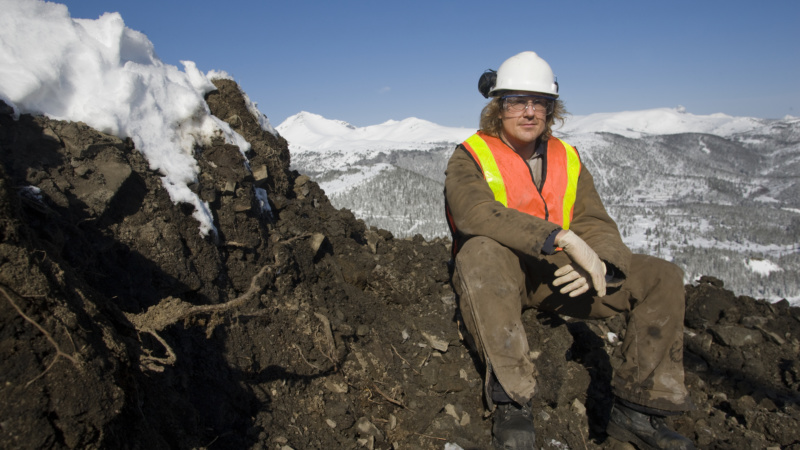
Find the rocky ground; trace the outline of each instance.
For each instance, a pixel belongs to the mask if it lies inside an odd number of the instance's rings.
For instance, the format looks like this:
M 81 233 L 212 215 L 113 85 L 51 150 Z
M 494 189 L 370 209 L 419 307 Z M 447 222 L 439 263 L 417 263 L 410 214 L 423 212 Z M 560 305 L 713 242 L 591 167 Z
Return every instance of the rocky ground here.
M 28 116 L 15 121 L 0 103 L 0 448 L 267 449 L 354 448 L 399 449 L 488 448 L 492 418 L 484 414 L 478 368 L 457 333 L 454 295 L 448 284 L 449 242 L 394 239 L 389 232 L 368 227 L 346 210 L 335 210 L 315 182 L 290 170 L 287 142 L 261 130 L 246 108 L 236 84 L 220 80 L 207 101 L 214 115 L 227 121 L 252 144 L 248 170 L 237 148 L 218 142 L 197 152 L 203 174 L 193 189 L 211 205 L 219 233 L 202 237 L 187 205 L 175 205 L 132 142 L 105 135 L 81 124 Z M 688 387 L 698 409 L 671 422 L 704 449 L 800 449 L 800 308 L 734 295 L 717 279 L 707 277 L 687 288 L 685 363 Z M 624 336 L 624 318 L 586 322 L 529 311 L 524 315 L 532 348 L 537 349 L 542 394 L 536 399 L 535 420 L 542 449 L 630 449 L 603 434 L 610 404 L 610 372 L 619 361 L 618 336 Z M 273 213 L 262 213 L 253 187 L 267 189 Z

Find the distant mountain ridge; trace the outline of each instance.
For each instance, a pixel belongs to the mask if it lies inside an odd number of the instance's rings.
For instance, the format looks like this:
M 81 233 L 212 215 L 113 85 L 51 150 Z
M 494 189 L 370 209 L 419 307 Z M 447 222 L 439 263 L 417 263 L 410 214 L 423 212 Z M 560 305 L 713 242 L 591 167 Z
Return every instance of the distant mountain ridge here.
M 749 117 L 736 117 L 720 113 L 708 115 L 696 115 L 686 112 L 683 107 L 677 108 L 662 108 L 638 111 L 629 111 L 610 113 L 598 113 L 582 116 L 573 116 L 568 119 L 564 127 L 558 131 L 566 134 L 598 132 L 607 132 L 629 137 L 641 137 L 647 135 L 655 135 L 689 133 L 711 134 L 726 137 L 744 133 L 773 133 L 775 124 L 798 123 L 799 117 L 787 116 L 782 119 L 764 119 Z
M 380 124 L 363 127 L 356 127 L 344 121 L 327 119 L 319 115 L 307 112 L 301 112 L 288 118 L 277 127 L 278 132 L 289 141 L 293 152 L 315 151 L 331 149 L 344 150 L 373 150 L 377 148 L 402 149 L 408 150 L 429 148 L 432 143 L 451 142 L 460 142 L 476 130 L 466 128 L 455 128 L 441 126 L 431 122 L 413 117 L 398 121 L 392 120 Z
M 682 107 L 610 113 L 599 113 L 581 116 L 570 116 L 562 127 L 556 127 L 556 134 L 570 135 L 582 133 L 610 133 L 637 138 L 647 135 L 690 133 L 702 133 L 728 137 L 742 133 L 772 135 L 784 128 L 800 122 L 800 117 L 787 116 L 782 119 L 766 119 L 728 116 L 724 114 L 696 115 L 687 113 Z M 413 117 L 398 121 L 392 120 L 376 125 L 356 127 L 344 121 L 328 119 L 319 115 L 303 111 L 288 118 L 277 127 L 278 132 L 288 140 L 293 151 L 317 150 L 335 148 L 339 145 L 346 145 L 360 149 L 364 147 L 384 146 L 388 143 L 405 145 L 411 150 L 424 143 L 439 142 L 460 142 L 474 132 L 476 128 L 462 127 L 447 127 Z
M 800 300 L 800 134 L 800 118 L 788 116 L 783 119 L 761 119 L 717 114 L 705 116 L 692 115 L 680 108 L 665 108 L 642 111 L 598 114 L 572 117 L 554 133 L 577 147 L 609 211 L 616 220 L 626 243 L 635 251 L 659 256 L 678 262 L 687 272 L 687 281 L 707 273 L 728 280 L 734 290 L 756 297 Z M 350 209 L 368 224 L 387 229 L 402 238 L 419 234 L 426 238 L 449 237 L 443 214 L 443 186 L 446 163 L 455 146 L 473 133 L 473 129 L 445 127 L 414 118 L 361 128 L 305 112 L 287 119 L 276 130 L 289 141 L 293 168 L 312 177 L 324 189 L 335 206 Z

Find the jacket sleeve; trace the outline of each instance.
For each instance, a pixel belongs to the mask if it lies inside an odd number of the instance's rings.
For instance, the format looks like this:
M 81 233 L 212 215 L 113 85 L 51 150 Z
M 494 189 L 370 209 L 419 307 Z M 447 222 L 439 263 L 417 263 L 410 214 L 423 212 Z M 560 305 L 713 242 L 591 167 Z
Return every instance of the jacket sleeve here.
M 615 270 L 615 279 L 624 278 L 630 267 L 631 252 L 623 242 L 616 223 L 608 214 L 595 188 L 593 177 L 584 165 L 581 170 L 578 182 L 576 200 L 573 212 L 573 219 L 570 225 L 570 229 L 585 241 L 598 255 L 604 261 L 614 266 Z
M 494 195 L 484 178 L 481 170 L 477 163 L 463 146 L 459 145 L 451 156 L 446 170 L 445 189 L 445 197 L 457 229 L 466 236 L 486 236 L 516 251 L 538 258 L 542 256 L 542 248 L 547 237 L 554 231 L 560 229 L 557 225 L 545 220 L 507 207 L 494 199 Z

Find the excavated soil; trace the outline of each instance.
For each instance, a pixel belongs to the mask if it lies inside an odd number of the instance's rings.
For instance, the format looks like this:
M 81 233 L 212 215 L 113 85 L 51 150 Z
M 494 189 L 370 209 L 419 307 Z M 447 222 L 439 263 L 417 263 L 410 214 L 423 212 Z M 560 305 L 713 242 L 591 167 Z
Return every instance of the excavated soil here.
M 479 367 L 461 341 L 455 319 L 455 297 L 449 285 L 449 242 L 394 238 L 389 232 L 368 227 L 348 211 L 334 209 L 316 183 L 290 169 L 287 142 L 262 130 L 246 108 L 236 83 L 220 80 L 207 101 L 213 113 L 228 122 L 254 146 L 247 155 L 251 172 L 237 148 L 218 142 L 196 152 L 202 173 L 193 189 L 212 208 L 218 233 L 202 236 L 188 206 L 172 203 L 160 180 L 131 142 L 106 135 L 81 124 L 24 115 L 15 121 L 7 107 L 0 108 L 0 417 L 0 448 L 205 449 L 444 449 L 447 443 L 478 449 L 490 447 L 492 418 L 484 414 Z M 685 362 L 688 386 L 697 409 L 670 422 L 704 449 L 800 449 L 800 310 L 784 301 L 772 304 L 727 292 L 721 281 L 707 276 L 687 289 Z M 610 406 L 610 373 L 619 360 L 619 337 L 624 336 L 624 319 L 580 321 L 529 311 L 524 316 L 543 385 L 534 410 L 541 449 L 631 449 L 603 433 Z M 272 212 L 263 212 L 253 190 L 266 189 Z

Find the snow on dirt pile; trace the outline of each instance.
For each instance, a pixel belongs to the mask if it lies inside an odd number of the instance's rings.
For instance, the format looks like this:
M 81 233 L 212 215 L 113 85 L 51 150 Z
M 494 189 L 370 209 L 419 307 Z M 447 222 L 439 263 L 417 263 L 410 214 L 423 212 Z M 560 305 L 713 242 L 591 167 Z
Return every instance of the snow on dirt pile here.
M 161 173 L 163 182 L 173 201 L 193 204 L 202 234 L 215 231 L 208 206 L 187 186 L 197 181 L 198 168 L 193 149 L 217 136 L 245 151 L 250 145 L 226 123 L 211 115 L 202 96 L 215 88 L 191 61 L 183 61 L 184 71 L 160 61 L 146 36 L 125 26 L 119 13 L 107 13 L 96 20 L 72 19 L 65 5 L 29 0 L 1 0 L 0 24 L 0 97 L 18 113 L 40 113 L 52 118 L 84 122 L 98 130 L 122 138 L 130 137 L 146 158 L 151 168 Z

